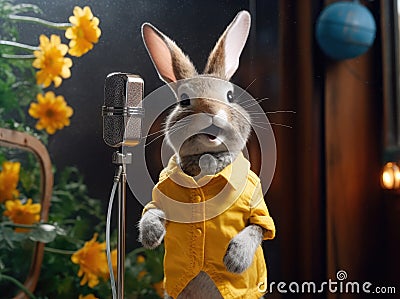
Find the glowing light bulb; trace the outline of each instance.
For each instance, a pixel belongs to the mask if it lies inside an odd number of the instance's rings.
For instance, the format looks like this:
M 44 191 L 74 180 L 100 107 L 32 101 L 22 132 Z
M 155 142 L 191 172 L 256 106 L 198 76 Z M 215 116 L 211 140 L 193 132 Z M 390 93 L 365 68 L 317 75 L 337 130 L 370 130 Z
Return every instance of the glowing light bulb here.
M 400 169 L 398 165 L 396 163 L 392 162 L 387 162 L 383 168 L 381 176 L 381 184 L 384 189 L 391 189 L 391 190 L 400 188 Z

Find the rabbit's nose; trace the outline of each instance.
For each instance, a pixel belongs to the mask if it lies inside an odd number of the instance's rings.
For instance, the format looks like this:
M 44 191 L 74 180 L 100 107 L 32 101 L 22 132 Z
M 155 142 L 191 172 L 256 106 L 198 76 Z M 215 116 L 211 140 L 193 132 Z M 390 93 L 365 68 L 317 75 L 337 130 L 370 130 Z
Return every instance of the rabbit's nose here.
M 228 117 L 226 111 L 225 111 L 221 109 L 221 110 L 218 111 L 217 114 L 214 115 L 212 119 L 214 125 L 221 128 L 225 126 L 228 120 Z

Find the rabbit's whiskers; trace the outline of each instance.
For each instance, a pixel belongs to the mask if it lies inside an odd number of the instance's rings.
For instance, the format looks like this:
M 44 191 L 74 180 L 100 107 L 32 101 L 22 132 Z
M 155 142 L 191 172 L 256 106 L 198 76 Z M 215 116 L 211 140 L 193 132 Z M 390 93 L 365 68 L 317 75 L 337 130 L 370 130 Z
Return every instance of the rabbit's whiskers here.
M 156 135 L 164 132 L 164 129 L 161 129 L 157 131 L 146 135 L 147 136 L 143 136 L 142 139 L 147 139 L 148 137 Z
M 185 123 L 181 124 L 175 125 L 170 128 L 169 134 L 172 135 L 176 133 L 187 125 L 187 123 Z M 144 145 L 147 146 L 149 145 L 160 138 L 165 136 L 167 132 L 164 130 L 159 130 L 159 131 L 155 133 L 161 133 L 161 134 L 153 139 Z M 149 134 L 148 136 L 150 136 Z
M 245 101 L 239 104 L 243 105 L 241 106 L 246 109 L 254 106 L 259 104 L 264 101 L 269 99 L 267 96 L 266 98 L 258 99 L 250 99 Z M 251 102 L 244 105 L 242 104 L 245 103 L 247 102 Z
M 191 120 L 190 117 L 187 118 L 185 117 L 181 119 L 177 121 L 176 121 L 174 125 L 180 124 L 184 124 L 182 123 L 186 124 L 190 123 Z M 168 121 L 165 121 L 161 123 L 162 124 L 160 125 L 165 127 L 168 123 Z M 194 111 L 192 110 L 191 110 L 192 112 Z
M 270 99 L 266 97 L 261 99 L 256 99 L 252 98 L 239 102 L 240 106 L 241 105 L 252 103 L 254 104 L 258 103 L 256 104 L 260 103 L 265 100 Z
M 159 134 L 164 132 L 165 131 L 164 127 L 163 129 L 161 129 L 155 132 L 153 132 L 142 137 L 142 139 L 145 139 L 151 136 Z M 179 126 L 188 124 L 190 122 L 189 120 L 185 121 L 183 120 L 179 120 L 177 124 L 179 123 Z M 161 122 L 161 126 L 166 126 L 167 122 L 163 122 L 162 124 Z
M 295 114 L 296 113 L 295 111 L 287 110 L 279 110 L 275 111 L 271 111 L 259 112 L 255 112 L 249 111 L 247 112 L 251 115 L 263 115 L 283 113 L 291 113 Z
M 282 127 L 288 128 L 292 129 L 293 127 L 292 126 L 278 123 L 272 122 L 264 123 L 266 122 L 252 122 L 251 126 L 256 127 L 266 130 L 270 129 L 268 128 L 270 127 L 265 127 L 265 125 L 270 125 Z
M 250 123 L 252 124 L 250 125 L 263 129 L 268 129 L 265 125 L 269 124 L 271 125 L 289 128 L 292 128 L 292 126 L 273 122 L 270 122 L 265 116 L 269 114 L 290 113 L 294 114 L 297 112 L 290 110 L 283 110 L 259 112 L 259 111 L 247 111 L 251 119 Z
M 256 80 L 256 77 L 242 92 L 237 98 L 237 101 L 239 101 L 241 97 L 248 89 Z

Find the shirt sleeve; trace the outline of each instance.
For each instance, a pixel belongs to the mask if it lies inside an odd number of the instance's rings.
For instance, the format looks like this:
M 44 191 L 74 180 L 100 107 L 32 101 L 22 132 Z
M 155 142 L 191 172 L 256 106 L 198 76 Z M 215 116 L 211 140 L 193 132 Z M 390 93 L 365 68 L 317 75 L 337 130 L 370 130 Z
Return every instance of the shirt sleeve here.
M 142 217 L 144 213 L 151 209 L 159 209 L 159 208 L 156 203 L 157 202 L 152 201 L 147 204 L 145 206 L 142 212 Z
M 169 170 L 168 168 L 164 168 L 161 172 L 159 176 L 159 182 L 153 187 L 152 194 L 152 200 L 144 206 L 144 208 L 142 212 L 142 215 L 146 212 L 151 209 L 158 209 L 162 210 L 166 212 L 163 208 L 162 203 L 162 197 L 160 196 L 160 188 L 165 189 L 165 184 L 160 184 L 160 182 L 165 180 L 165 179 L 168 175 Z M 165 194 L 165 190 L 161 191 L 162 192 L 164 191 Z M 161 187 L 164 186 L 164 188 Z
M 263 240 L 272 239 L 275 237 L 275 227 L 274 222 L 272 218 L 269 214 L 269 212 L 264 200 L 264 197 L 262 191 L 261 184 L 259 183 L 256 188 L 253 194 L 250 205 L 250 220 L 249 218 L 250 223 L 258 225 L 264 229 Z
M 157 185 L 153 188 L 152 195 L 152 201 L 151 201 L 145 205 L 143 210 L 142 213 L 142 217 L 144 213 L 151 209 L 161 209 L 162 211 L 160 200 L 159 202 L 159 197 L 155 196 Z

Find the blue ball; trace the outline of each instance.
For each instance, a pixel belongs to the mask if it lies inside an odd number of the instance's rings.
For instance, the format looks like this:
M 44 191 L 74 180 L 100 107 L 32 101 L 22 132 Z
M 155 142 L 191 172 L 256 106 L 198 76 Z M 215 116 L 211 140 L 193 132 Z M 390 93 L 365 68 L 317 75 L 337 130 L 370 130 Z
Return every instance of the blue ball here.
M 337 2 L 330 5 L 324 9 L 317 20 L 316 29 L 316 36 L 318 44 L 326 55 L 336 60 L 348 59 L 356 57 L 366 52 L 373 43 L 376 35 L 376 26 L 375 21 L 370 11 L 364 6 L 356 2 Z

